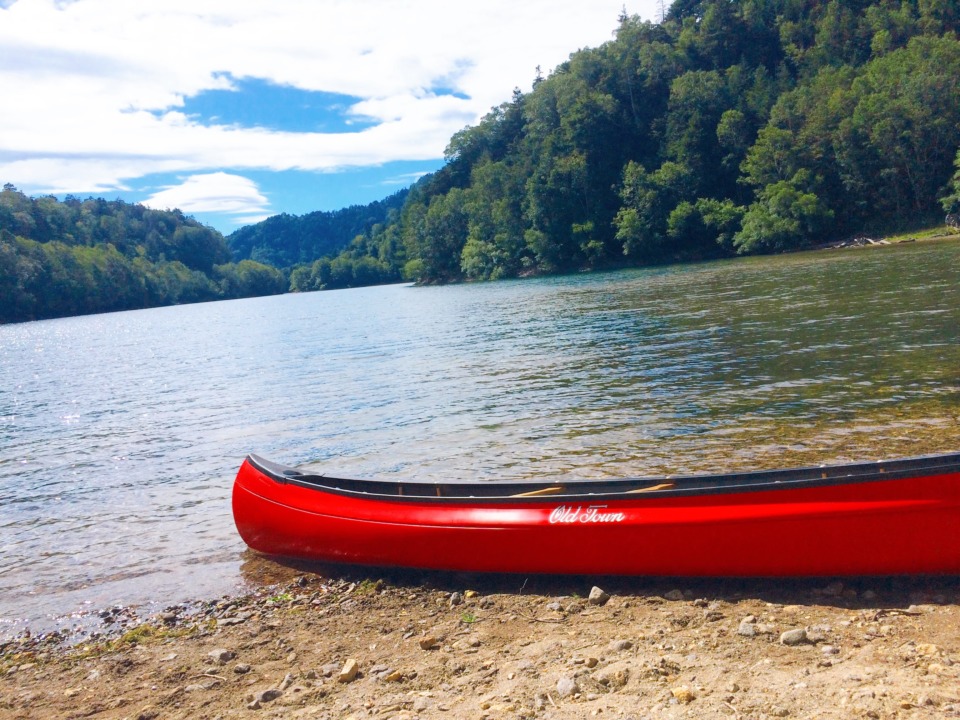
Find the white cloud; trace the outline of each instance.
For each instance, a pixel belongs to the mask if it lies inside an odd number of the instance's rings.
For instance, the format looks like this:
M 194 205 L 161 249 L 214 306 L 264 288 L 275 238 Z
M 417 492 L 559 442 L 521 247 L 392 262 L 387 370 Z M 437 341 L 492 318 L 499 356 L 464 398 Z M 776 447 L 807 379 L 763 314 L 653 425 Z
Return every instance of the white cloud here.
M 412 184 L 429 173 L 427 172 L 413 172 L 411 173 L 405 173 L 384 179 L 381 184 L 386 185 L 406 186 Z
M 525 0 L 178 0 L 19 0 L 0 3 L 0 97 L 5 98 L 0 120 L 0 180 L 41 192 L 98 192 L 126 189 L 132 180 L 153 173 L 195 173 L 180 186 L 162 191 L 150 200 L 179 197 L 178 206 L 211 201 L 216 188 L 241 203 L 259 203 L 254 186 L 238 175 L 215 171 L 303 169 L 317 171 L 441 157 L 449 136 L 510 97 L 513 87 L 528 89 L 538 64 L 546 72 L 582 46 L 597 46 L 610 39 L 624 0 Z M 231 78 L 252 77 L 301 89 L 340 93 L 362 98 L 350 111 L 356 117 L 374 118 L 376 124 L 353 134 L 289 132 L 201 124 L 181 112 L 184 100 L 205 90 L 231 88 Z M 652 20 L 659 1 L 627 2 L 627 10 Z M 435 93 L 440 89 L 453 91 L 464 97 Z
M 253 181 L 244 177 L 223 172 L 190 175 L 181 184 L 167 187 L 149 197 L 141 204 L 158 209 L 178 208 L 187 213 L 216 213 L 240 216 L 246 221 L 251 217 L 265 218 L 270 203 Z

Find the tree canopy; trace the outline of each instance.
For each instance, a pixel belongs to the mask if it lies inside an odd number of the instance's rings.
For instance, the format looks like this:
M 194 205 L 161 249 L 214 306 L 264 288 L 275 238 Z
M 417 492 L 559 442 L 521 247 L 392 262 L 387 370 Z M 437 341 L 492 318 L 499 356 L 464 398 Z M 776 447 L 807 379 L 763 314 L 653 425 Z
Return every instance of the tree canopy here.
M 158 211 L 136 204 L 90 198 L 82 201 L 69 195 L 62 202 L 50 196 L 31 199 L 7 183 L 0 192 L 0 323 L 276 293 L 287 289 L 285 274 L 272 267 L 246 260 L 234 265 L 222 234 L 175 210 Z
M 237 260 L 250 259 L 282 268 L 289 267 L 339 253 L 358 235 L 370 232 L 374 226 L 385 221 L 391 210 L 401 208 L 408 192 L 404 188 L 383 200 L 364 205 L 357 205 L 331 212 L 317 211 L 298 216 L 285 213 L 271 217 L 259 223 L 243 227 L 230 234 L 225 240 Z
M 793 250 L 857 232 L 894 230 L 938 217 L 944 206 L 956 207 L 955 159 L 960 145 L 960 9 L 942 0 L 739 0 L 676 0 L 661 24 L 622 14 L 612 40 L 596 48 L 578 51 L 525 94 L 515 89 L 512 98 L 451 138 L 444 168 L 414 185 L 402 206 L 360 233 L 343 253 L 295 271 L 295 289 L 344 286 L 345 270 L 369 266 L 375 282 L 402 278 L 426 283 L 495 278 Z

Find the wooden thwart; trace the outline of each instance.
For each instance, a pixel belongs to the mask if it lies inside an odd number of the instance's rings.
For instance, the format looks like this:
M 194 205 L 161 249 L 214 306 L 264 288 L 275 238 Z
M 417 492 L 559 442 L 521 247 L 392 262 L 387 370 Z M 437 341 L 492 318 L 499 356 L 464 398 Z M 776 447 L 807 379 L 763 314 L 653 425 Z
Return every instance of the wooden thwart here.
M 639 493 L 670 489 L 674 487 L 676 483 L 670 482 L 662 483 L 655 485 L 628 491 L 630 493 Z
M 512 495 L 511 497 L 534 497 L 552 495 L 557 494 L 565 489 L 561 486 L 550 487 Z

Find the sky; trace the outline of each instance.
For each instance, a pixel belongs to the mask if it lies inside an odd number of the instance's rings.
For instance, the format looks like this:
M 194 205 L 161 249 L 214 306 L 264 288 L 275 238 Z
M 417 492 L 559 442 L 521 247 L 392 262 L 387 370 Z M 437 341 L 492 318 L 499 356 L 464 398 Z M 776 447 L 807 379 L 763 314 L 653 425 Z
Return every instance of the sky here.
M 11 183 L 28 195 L 118 198 L 160 209 L 177 208 L 226 234 L 275 214 L 332 210 L 382 199 L 443 166 L 443 151 L 453 133 L 480 120 L 491 108 L 509 100 L 515 87 L 529 93 L 538 65 L 545 76 L 577 50 L 611 41 L 621 11 L 659 22 L 661 0 L 0 0 L 0 183 Z

